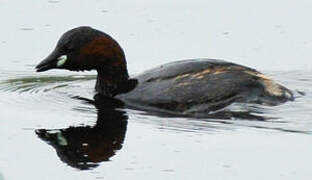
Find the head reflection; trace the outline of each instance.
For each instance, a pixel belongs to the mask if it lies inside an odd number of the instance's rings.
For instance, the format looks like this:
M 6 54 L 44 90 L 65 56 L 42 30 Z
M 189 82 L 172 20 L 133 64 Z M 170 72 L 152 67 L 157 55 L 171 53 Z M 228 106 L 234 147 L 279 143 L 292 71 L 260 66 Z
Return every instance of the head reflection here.
M 57 154 L 63 162 L 73 167 L 81 170 L 85 170 L 96 167 L 103 161 L 108 161 L 113 155 L 114 157 L 116 151 L 121 149 L 124 140 L 127 127 L 127 115 L 122 110 L 116 110 L 116 108 L 124 106 L 122 102 L 115 99 L 99 96 L 95 96 L 94 101 L 88 99 L 77 97 L 76 98 L 95 105 L 97 109 L 97 121 L 95 126 L 86 126 L 70 127 L 63 129 L 38 129 L 35 131 L 39 138 L 43 140 L 55 148 Z

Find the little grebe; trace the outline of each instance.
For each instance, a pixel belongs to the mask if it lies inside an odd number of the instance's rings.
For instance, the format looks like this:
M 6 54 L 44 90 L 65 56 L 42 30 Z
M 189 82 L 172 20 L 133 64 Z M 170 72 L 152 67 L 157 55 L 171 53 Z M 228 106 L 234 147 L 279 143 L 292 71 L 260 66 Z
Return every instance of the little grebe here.
M 45 71 L 51 69 L 66 69 L 75 71 L 92 70 L 97 70 L 98 74 L 95 88 L 98 93 L 104 96 L 116 98 L 131 106 L 156 108 L 157 109 L 186 115 L 200 113 L 208 113 L 223 108 L 235 102 L 252 103 L 268 105 L 277 105 L 294 99 L 292 92 L 286 88 L 280 85 L 261 73 L 251 68 L 222 60 L 208 59 L 195 59 L 172 62 L 149 70 L 133 78 L 129 78 L 125 55 L 119 44 L 111 37 L 107 34 L 98 30 L 88 27 L 83 26 L 70 30 L 62 35 L 55 49 L 49 56 L 36 66 L 38 72 Z

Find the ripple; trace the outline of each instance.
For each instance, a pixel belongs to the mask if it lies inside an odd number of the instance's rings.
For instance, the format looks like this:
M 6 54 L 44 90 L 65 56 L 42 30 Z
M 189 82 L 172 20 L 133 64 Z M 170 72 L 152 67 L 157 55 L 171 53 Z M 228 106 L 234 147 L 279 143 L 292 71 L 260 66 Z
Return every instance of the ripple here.
M 83 76 L 79 75 L 80 76 L 74 75 L 70 75 L 68 76 L 27 76 L 12 78 L 10 78 L 1 82 L 0 83 L 0 90 L 5 91 L 24 93 L 26 92 L 31 93 L 48 92 L 46 91 L 54 90 L 60 88 L 68 87 L 70 82 L 85 81 L 96 79 L 94 75 L 87 75 Z
M 56 0 L 49 0 L 48 3 L 60 3 L 60 1 Z
M 83 104 L 79 101 L 71 97 L 84 95 L 88 97 L 93 95 L 93 85 L 95 79 L 95 75 L 54 75 L 36 76 L 31 74 L 16 72 L 2 72 L 0 75 L 0 93 L 1 99 L 0 103 L 9 105 L 15 108 L 29 109 L 34 110 L 54 112 L 69 114 L 78 112 L 84 114 L 90 110 L 89 114 L 94 112 L 94 107 L 90 107 L 90 105 Z
M 35 28 L 27 27 L 24 27 L 20 28 L 20 30 L 25 31 L 33 31 L 34 29 Z

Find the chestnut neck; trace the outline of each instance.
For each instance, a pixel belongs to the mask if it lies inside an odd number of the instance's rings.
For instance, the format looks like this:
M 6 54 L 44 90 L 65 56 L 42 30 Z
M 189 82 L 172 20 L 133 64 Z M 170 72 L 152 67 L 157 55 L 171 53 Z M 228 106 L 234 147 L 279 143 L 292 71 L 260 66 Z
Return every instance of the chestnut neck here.
M 98 74 L 95 88 L 97 92 L 101 95 L 109 97 L 113 97 L 119 94 L 125 93 L 130 91 L 135 88 L 137 84 L 137 80 L 133 79 L 129 79 L 129 77 L 128 72 L 126 68 L 118 68 L 112 69 L 114 68 L 110 69 L 97 69 Z

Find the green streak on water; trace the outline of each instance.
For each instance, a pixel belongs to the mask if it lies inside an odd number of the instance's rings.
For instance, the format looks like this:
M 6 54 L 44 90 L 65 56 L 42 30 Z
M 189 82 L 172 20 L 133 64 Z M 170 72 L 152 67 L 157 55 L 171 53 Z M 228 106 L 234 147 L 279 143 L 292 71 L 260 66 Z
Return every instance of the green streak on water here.
M 17 92 L 15 91 L 21 92 L 25 92 L 33 90 L 42 87 L 53 84 L 57 84 L 56 86 L 51 89 L 54 89 L 64 87 L 66 87 L 68 82 L 79 81 L 86 81 L 95 79 L 97 77 L 94 75 L 90 75 L 78 76 L 70 75 L 68 76 L 27 76 L 10 78 L 0 81 L 0 90 L 6 91 Z
M 1 173 L 0 174 L 0 180 L 4 180 L 4 179 Z

